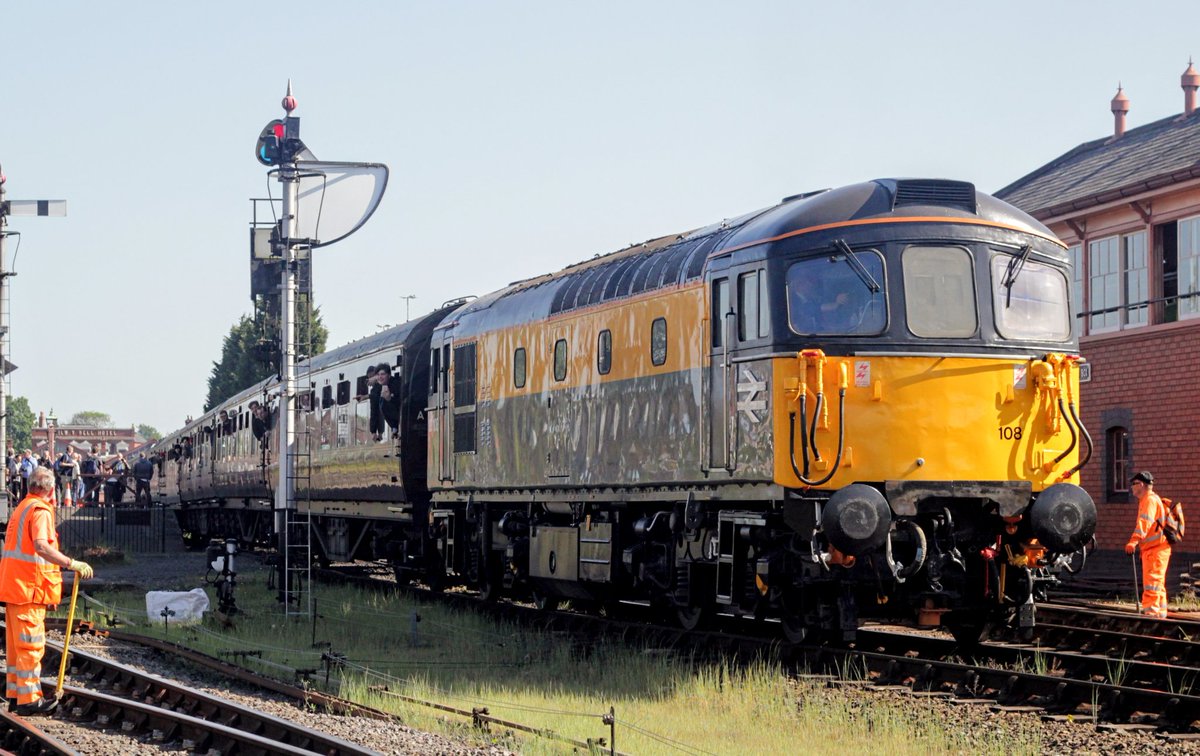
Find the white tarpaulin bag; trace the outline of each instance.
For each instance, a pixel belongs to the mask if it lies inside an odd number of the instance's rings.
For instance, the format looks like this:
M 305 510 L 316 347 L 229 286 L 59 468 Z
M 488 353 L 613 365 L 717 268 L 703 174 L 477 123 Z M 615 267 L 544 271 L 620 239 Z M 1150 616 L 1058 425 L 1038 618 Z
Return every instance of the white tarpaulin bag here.
M 164 610 L 167 610 L 166 619 L 167 623 L 196 622 L 201 620 L 204 612 L 209 609 L 209 600 L 203 588 L 196 588 L 187 592 L 151 591 L 146 594 L 146 606 L 148 619 L 152 622 L 162 622 L 164 618 Z

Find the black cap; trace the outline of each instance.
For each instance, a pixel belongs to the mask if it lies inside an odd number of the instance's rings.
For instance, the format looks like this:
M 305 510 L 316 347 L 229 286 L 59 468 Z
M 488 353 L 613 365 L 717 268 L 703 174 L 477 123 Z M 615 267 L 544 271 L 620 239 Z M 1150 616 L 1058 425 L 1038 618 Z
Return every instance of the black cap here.
M 1150 471 L 1142 471 L 1134 475 L 1132 479 L 1133 482 L 1141 482 L 1147 484 L 1153 484 L 1154 480 L 1154 477 Z

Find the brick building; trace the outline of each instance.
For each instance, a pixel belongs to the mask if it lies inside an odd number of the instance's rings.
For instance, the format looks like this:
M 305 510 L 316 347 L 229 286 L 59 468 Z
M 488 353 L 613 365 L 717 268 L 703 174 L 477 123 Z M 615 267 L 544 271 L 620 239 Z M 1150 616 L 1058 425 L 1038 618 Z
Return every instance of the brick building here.
M 1190 62 L 1180 81 L 1184 94 L 1184 112 L 1131 129 L 1125 127 L 1131 101 L 1120 88 L 1111 103 L 1114 122 L 1113 134 L 1078 146 L 995 194 L 1045 222 L 1069 247 L 1074 265 L 1072 293 L 1081 350 L 1090 371 L 1081 387 L 1081 415 L 1094 440 L 1093 461 L 1084 469 L 1082 483 L 1097 502 L 1099 562 L 1091 575 L 1108 574 L 1128 586 L 1132 583 L 1129 561 L 1122 550 L 1136 519 L 1136 502 L 1129 493 L 1129 479 L 1138 469 L 1153 471 L 1159 495 L 1185 502 L 1195 518 L 1200 512 L 1200 369 L 1200 115 L 1196 110 L 1200 76 Z M 1172 558 L 1171 583 L 1189 566 L 1200 542 L 1200 527 L 1191 533 Z
M 31 431 L 33 450 L 39 454 L 52 446 L 53 450 L 51 456 L 56 456 L 70 447 L 83 453 L 89 450 L 104 458 L 119 452 L 127 453 L 144 443 L 145 439 L 138 435 L 134 428 L 103 428 L 92 426 L 62 425 L 52 418 L 47 418 L 44 413 L 39 413 L 37 424 Z

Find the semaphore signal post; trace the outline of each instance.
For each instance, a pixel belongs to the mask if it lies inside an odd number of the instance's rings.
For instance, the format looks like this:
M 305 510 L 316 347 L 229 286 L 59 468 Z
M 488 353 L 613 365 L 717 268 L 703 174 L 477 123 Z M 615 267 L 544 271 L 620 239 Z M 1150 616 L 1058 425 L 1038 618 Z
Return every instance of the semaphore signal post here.
M 366 223 L 380 202 L 387 183 L 388 169 L 384 164 L 318 161 L 300 139 L 300 118 L 291 115 L 298 105 L 289 79 L 286 94 L 281 103 L 286 117 L 269 122 L 260 133 L 256 148 L 256 158 L 270 169 L 282 186 L 279 218 L 270 235 L 268 249 L 257 249 L 258 241 L 252 241 L 252 260 L 280 264 L 280 345 L 278 413 L 278 475 L 273 506 L 279 556 L 280 597 L 286 613 L 311 613 L 311 602 L 306 612 L 300 605 L 293 581 L 299 570 L 309 566 L 294 564 L 302 553 L 310 560 L 309 549 L 296 550 L 297 524 L 296 482 L 297 478 L 296 409 L 297 400 L 296 375 L 297 344 L 296 337 L 297 270 L 301 260 L 309 261 L 312 249 L 328 246 L 348 236 Z M 301 524 L 308 539 L 307 520 Z
M 66 215 L 66 200 L 7 200 L 6 177 L 0 167 L 0 453 L 6 452 L 8 444 L 8 408 L 7 375 L 15 369 L 6 358 L 10 312 L 8 278 L 17 274 L 8 268 L 6 243 L 9 236 L 18 236 L 20 233 L 8 230 L 8 216 L 43 216 L 62 217 Z M 8 490 L 6 485 L 0 493 L 0 501 L 4 503 L 5 519 L 13 503 L 8 500 Z

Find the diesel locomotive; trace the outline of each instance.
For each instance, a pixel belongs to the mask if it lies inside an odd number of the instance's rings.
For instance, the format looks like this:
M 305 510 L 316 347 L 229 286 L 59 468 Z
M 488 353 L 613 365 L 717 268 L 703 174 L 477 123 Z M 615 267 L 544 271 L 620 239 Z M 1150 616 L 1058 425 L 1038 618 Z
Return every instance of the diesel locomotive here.
M 1080 367 L 1068 259 L 1063 245 L 1037 220 L 961 181 L 885 179 L 790 197 L 771 207 L 689 232 L 665 236 L 463 301 L 313 358 L 299 367 L 297 507 L 308 515 L 317 560 L 388 560 L 399 578 L 472 586 L 484 594 L 532 596 L 541 607 L 642 603 L 690 628 L 719 613 L 777 622 L 792 642 L 816 633 L 847 637 L 865 617 L 947 626 L 961 638 L 977 637 L 989 622 L 1029 628 L 1045 587 L 1084 558 L 1097 521 L 1095 506 L 1077 479 L 1093 448 L 1076 408 Z M 280 443 L 269 416 L 280 387 L 274 379 L 250 387 L 146 450 L 161 463 L 157 493 L 175 509 L 186 537 L 200 543 L 216 537 L 273 544 L 272 498 Z

